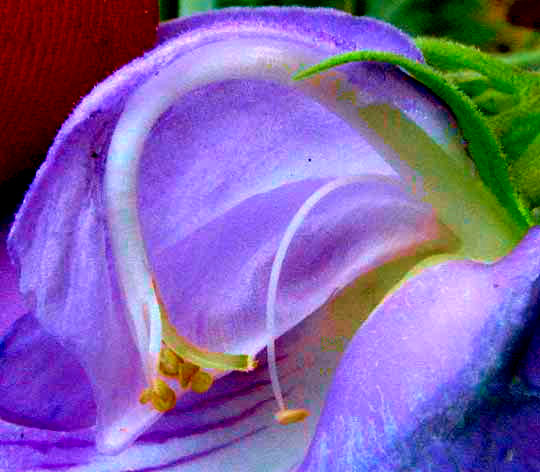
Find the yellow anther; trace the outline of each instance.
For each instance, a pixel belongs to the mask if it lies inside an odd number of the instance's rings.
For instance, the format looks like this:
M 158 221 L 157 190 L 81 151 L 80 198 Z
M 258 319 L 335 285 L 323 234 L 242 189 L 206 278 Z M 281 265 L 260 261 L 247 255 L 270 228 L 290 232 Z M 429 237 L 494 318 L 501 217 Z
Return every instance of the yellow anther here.
M 203 393 L 209 390 L 213 382 L 213 377 L 208 373 L 204 371 L 199 371 L 191 378 L 191 390 L 197 393 Z
M 145 404 L 149 402 L 151 399 L 152 392 L 150 388 L 146 388 L 148 389 L 144 389 L 140 395 L 139 400 L 139 401 L 141 404 Z
M 174 353 L 175 352 L 168 348 L 163 348 L 160 352 L 160 360 L 159 369 L 160 373 L 165 376 L 172 377 L 176 377 L 179 372 L 179 364 L 183 362 L 181 358 Z
M 170 395 L 171 389 L 165 381 L 161 379 L 157 378 L 153 380 L 152 390 L 152 394 L 153 393 L 160 397 L 164 397 L 168 395 Z
M 187 361 L 179 365 L 179 372 L 178 377 L 180 384 L 183 389 L 187 388 L 192 378 L 200 369 L 200 367 L 190 362 Z
M 275 414 L 275 417 L 278 422 L 283 425 L 287 425 L 293 423 L 299 422 L 305 420 L 310 414 L 308 410 L 304 409 L 285 409 L 281 410 Z
M 161 412 L 165 412 L 170 410 L 175 407 L 176 401 L 176 395 L 174 391 L 163 380 L 156 378 L 153 383 L 150 400 L 155 409 Z
M 153 381 L 152 388 L 147 388 L 143 390 L 139 398 L 141 404 L 151 403 L 155 409 L 161 412 L 165 412 L 173 408 L 176 403 L 176 393 L 162 380 L 158 378 Z

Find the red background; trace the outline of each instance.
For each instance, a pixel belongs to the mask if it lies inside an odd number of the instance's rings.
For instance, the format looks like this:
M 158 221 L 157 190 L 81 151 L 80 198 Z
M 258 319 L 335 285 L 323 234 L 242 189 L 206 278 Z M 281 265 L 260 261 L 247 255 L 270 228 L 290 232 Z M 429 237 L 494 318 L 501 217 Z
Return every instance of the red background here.
M 158 0 L 2 0 L 0 8 L 0 189 L 4 182 L 26 171 L 32 173 L 43 159 L 58 129 L 74 107 L 91 88 L 120 66 L 152 47 L 159 17 Z

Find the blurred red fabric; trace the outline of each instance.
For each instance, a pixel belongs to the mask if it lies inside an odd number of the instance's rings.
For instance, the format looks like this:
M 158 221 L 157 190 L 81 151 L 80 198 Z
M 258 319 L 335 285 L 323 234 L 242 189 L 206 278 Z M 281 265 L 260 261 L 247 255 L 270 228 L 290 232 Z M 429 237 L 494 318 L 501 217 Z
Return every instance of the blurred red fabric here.
M 0 8 L 0 185 L 24 170 L 35 169 L 44 157 L 57 131 L 79 100 L 91 90 L 93 86 L 115 70 L 154 45 L 159 17 L 158 0 L 2 0 Z

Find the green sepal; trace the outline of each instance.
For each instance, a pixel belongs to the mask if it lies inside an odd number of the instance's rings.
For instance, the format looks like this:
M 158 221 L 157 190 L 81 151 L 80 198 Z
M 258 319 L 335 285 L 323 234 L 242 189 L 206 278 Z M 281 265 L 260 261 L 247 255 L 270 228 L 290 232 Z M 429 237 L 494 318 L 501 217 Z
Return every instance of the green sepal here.
M 528 146 L 536 137 L 540 130 L 540 93 L 531 92 L 530 96 L 522 98 L 521 103 L 493 117 L 489 118 L 488 123 L 497 135 L 510 162 L 514 161 L 520 157 Z
M 507 54 L 509 53 L 493 55 L 494 57 L 506 63 L 520 68 L 525 69 L 532 71 L 540 69 L 540 49 L 534 49 L 532 50 L 518 51 L 518 52 Z
M 512 218 L 517 226 L 524 231 L 532 224 L 532 218 L 520 196 L 516 192 L 511 183 L 505 161 L 504 154 L 495 135 L 472 100 L 441 74 L 429 66 L 392 53 L 376 51 L 356 51 L 335 56 L 307 69 L 299 71 L 293 76 L 293 80 L 303 80 L 315 74 L 340 65 L 352 62 L 379 62 L 392 64 L 403 68 L 445 102 L 454 113 L 461 128 L 463 134 L 469 145 L 468 149 L 472 158 L 475 163 L 480 176 Z
M 523 55 L 515 55 L 512 59 L 492 56 L 470 47 L 435 38 L 416 38 L 416 43 L 421 48 L 427 62 L 430 66 L 448 71 L 444 76 L 452 81 L 463 91 L 471 97 L 476 105 L 487 115 L 491 115 L 488 119 L 488 124 L 495 133 L 504 152 L 513 186 L 530 208 L 538 204 L 538 192 L 535 180 L 537 174 L 538 158 L 535 154 L 537 147 L 534 143 L 540 131 L 540 75 L 519 68 L 524 59 L 529 61 L 540 59 L 540 51 L 533 51 Z M 484 87 L 487 82 L 487 89 L 478 94 L 478 87 Z M 481 81 L 473 74 L 479 74 L 486 82 Z
M 528 200 L 531 208 L 540 207 L 540 131 L 528 146 L 523 153 L 511 166 L 511 175 L 519 184 L 522 191 Z M 540 224 L 536 216 L 535 221 Z
M 437 38 L 419 37 L 414 40 L 422 52 L 426 61 L 431 67 L 443 71 L 457 71 L 465 69 L 478 72 L 488 78 L 492 87 L 502 92 L 512 94 L 518 94 L 534 82 L 538 82 L 538 77 L 531 73 L 500 60 L 472 47 Z
M 496 115 L 509 110 L 519 103 L 519 98 L 514 95 L 504 93 L 491 89 L 489 89 L 473 98 L 473 102 L 477 105 L 480 110 L 487 115 Z M 503 148 L 507 152 L 509 151 L 505 148 L 502 142 Z
M 473 98 L 480 95 L 491 87 L 488 79 L 477 72 L 465 70 L 466 71 L 459 71 L 447 72 L 443 74 L 445 78 L 456 85 L 456 86 L 470 97 Z

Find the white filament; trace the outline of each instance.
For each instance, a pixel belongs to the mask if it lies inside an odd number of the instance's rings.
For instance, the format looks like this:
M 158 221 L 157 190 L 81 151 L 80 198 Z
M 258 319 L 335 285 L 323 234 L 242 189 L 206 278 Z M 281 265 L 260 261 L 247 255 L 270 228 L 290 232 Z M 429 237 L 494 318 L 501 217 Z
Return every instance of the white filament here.
M 290 244 L 296 233 L 312 209 L 326 196 L 332 192 L 343 187 L 365 181 L 366 176 L 353 176 L 349 177 L 338 178 L 324 185 L 313 193 L 302 205 L 290 221 L 281 240 L 272 265 L 267 296 L 266 313 L 266 325 L 269 336 L 269 340 L 267 346 L 267 357 L 270 376 L 273 392 L 280 410 L 285 410 L 285 405 L 278 377 L 275 350 L 275 341 L 277 334 L 275 328 L 275 309 L 279 279 L 285 257 Z
M 281 84 L 301 90 L 334 112 L 374 142 L 380 140 L 357 115 L 355 107 L 343 100 L 338 100 L 334 93 L 330 92 L 328 83 L 318 81 L 292 82 L 291 75 L 301 65 L 313 65 L 324 58 L 322 54 L 302 45 L 265 38 L 264 40 L 238 39 L 216 42 L 197 48 L 161 69 L 133 92 L 126 102 L 113 134 L 108 152 L 105 179 L 105 192 L 108 220 L 116 266 L 121 288 L 125 297 L 132 333 L 149 378 L 153 377 L 157 370 L 156 357 L 159 353 L 162 336 L 159 310 L 152 284 L 152 275 L 149 267 L 137 210 L 137 188 L 138 170 L 146 139 L 161 115 L 183 95 L 198 87 L 215 82 L 232 79 L 259 79 Z M 340 84 L 346 84 L 345 76 L 341 75 Z M 148 315 L 149 327 L 145 321 L 145 311 Z

